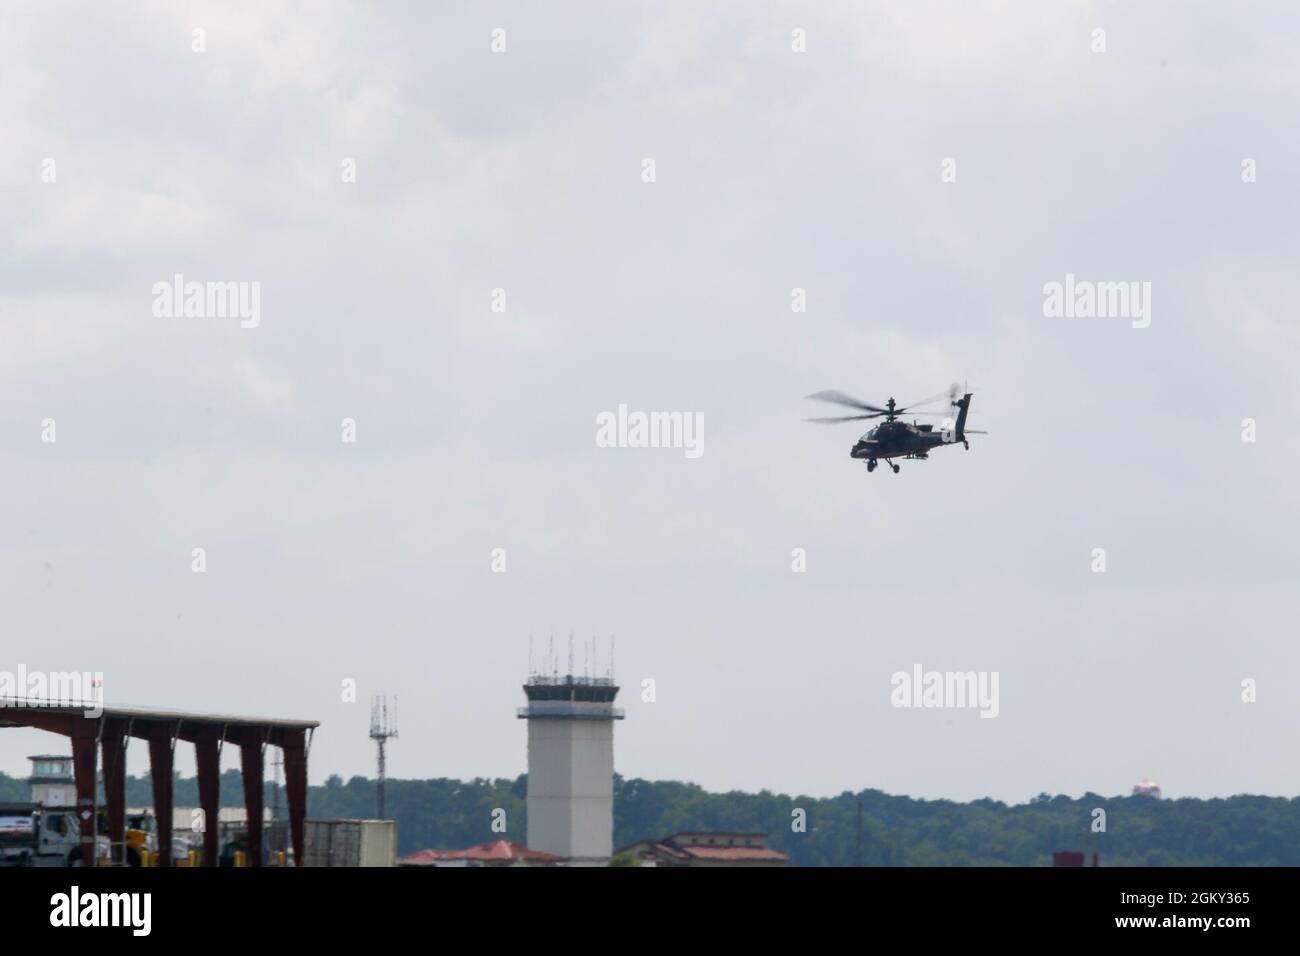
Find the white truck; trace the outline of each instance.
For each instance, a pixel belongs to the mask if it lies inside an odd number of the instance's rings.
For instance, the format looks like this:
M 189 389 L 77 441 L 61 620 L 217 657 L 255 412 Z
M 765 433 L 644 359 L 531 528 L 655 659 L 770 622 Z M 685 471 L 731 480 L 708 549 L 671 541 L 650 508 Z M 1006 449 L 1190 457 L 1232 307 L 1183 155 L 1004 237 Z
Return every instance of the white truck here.
M 83 866 L 83 848 L 76 811 L 70 807 L 45 805 L 38 803 L 0 804 L 0 866 Z M 116 855 L 131 867 L 143 865 L 142 851 L 158 852 L 158 829 L 153 811 L 146 810 L 128 810 L 125 819 L 125 844 Z M 114 855 L 109 837 L 107 813 L 102 807 L 99 812 L 96 848 L 100 866 L 112 865 Z M 173 859 L 184 858 L 187 846 L 173 839 Z
M 37 804 L 0 804 L 0 866 L 84 866 L 80 828 L 75 810 L 68 808 L 47 808 Z M 96 849 L 100 865 L 109 865 L 111 859 L 109 838 L 101 833 L 96 839 Z

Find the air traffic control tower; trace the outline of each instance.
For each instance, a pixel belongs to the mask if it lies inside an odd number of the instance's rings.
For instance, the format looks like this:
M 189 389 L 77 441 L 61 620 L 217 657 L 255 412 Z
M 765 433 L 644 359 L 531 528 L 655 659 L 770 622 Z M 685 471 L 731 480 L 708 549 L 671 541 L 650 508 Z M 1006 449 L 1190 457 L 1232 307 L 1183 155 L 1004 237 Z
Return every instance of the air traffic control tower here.
M 567 857 L 572 864 L 604 865 L 613 852 L 613 722 L 624 718 L 623 711 L 612 704 L 619 690 L 612 677 L 585 677 L 533 674 L 524 686 L 529 706 L 518 709 L 518 717 L 528 721 L 527 847 Z

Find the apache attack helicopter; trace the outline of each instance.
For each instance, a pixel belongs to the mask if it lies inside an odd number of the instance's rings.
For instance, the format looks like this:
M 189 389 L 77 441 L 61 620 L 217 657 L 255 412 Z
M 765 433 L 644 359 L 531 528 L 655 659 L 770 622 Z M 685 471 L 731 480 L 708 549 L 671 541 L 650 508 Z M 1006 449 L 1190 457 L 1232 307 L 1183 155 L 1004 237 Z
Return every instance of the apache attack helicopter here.
M 892 397 L 881 407 L 865 403 L 838 391 L 822 391 L 806 397 L 842 405 L 867 413 L 840 417 L 806 419 L 813 423 L 829 424 L 885 417 L 884 421 L 864 434 L 851 450 L 851 458 L 866 460 L 869 473 L 874 471 L 881 458 L 898 474 L 900 466 L 891 459 L 900 458 L 928 459 L 929 450 L 947 445 L 960 443 L 969 451 L 968 434 L 988 434 L 965 428 L 972 393 L 967 392 L 958 399 L 961 390 L 955 383 L 947 392 L 900 407 Z M 908 423 L 897 419 L 904 414 L 945 417 L 942 427 L 938 432 L 929 424 Z M 935 402 L 946 397 L 956 414 L 930 411 L 912 412 L 913 408 Z

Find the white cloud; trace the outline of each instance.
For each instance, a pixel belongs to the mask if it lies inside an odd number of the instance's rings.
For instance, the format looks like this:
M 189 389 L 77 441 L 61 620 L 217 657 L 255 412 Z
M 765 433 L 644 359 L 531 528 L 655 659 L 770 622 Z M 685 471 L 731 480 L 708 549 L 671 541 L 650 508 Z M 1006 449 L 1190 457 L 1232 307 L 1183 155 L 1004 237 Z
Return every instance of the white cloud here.
M 232 370 L 233 383 L 239 394 L 254 405 L 264 410 L 280 414 L 292 413 L 295 408 L 296 389 L 293 380 L 285 376 L 273 373 L 252 357 L 245 355 L 237 360 Z

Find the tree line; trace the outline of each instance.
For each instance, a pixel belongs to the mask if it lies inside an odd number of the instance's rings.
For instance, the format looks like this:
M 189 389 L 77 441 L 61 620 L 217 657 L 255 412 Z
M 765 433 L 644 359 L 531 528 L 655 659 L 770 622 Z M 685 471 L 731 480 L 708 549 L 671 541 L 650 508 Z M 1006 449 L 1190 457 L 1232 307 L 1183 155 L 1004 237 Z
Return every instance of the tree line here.
M 693 830 L 766 833 L 769 845 L 786 853 L 797 866 L 893 866 L 1048 865 L 1055 850 L 1098 852 L 1102 865 L 1165 866 L 1300 865 L 1300 800 L 1246 795 L 1217 799 L 1083 796 L 1077 799 L 1043 794 L 1027 803 L 1011 805 L 988 799 L 965 802 L 921 800 L 870 790 L 822 798 L 761 792 L 712 793 L 688 783 L 615 778 L 615 847 Z M 527 777 L 387 781 L 387 815 L 398 822 L 399 855 L 426 848 L 457 849 L 497 839 L 525 841 Z M 376 811 L 376 782 L 358 775 L 346 781 L 336 775 L 309 789 L 310 818 L 372 818 Z M 242 782 L 238 770 L 226 770 L 221 779 L 222 806 L 243 806 Z M 146 776 L 128 778 L 128 806 L 152 806 L 151 780 Z M 21 802 L 30 798 L 25 780 L 0 774 L 0 802 Z M 196 779 L 176 776 L 173 796 L 178 807 L 198 805 Z M 266 784 L 265 806 L 276 806 L 275 786 Z M 286 805 L 282 790 L 277 801 L 282 816 Z

